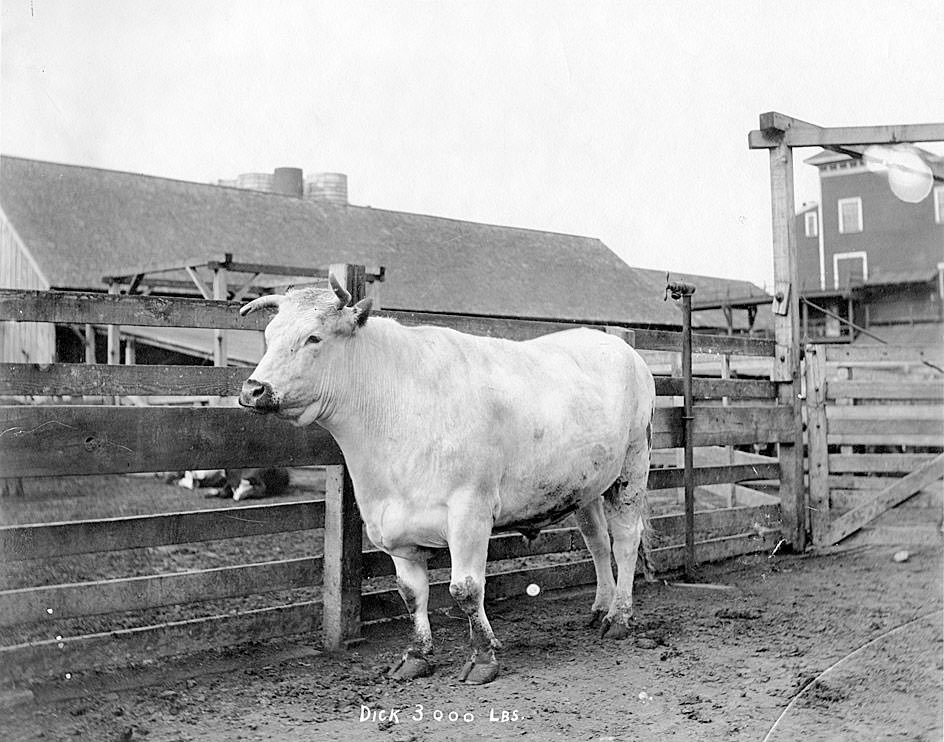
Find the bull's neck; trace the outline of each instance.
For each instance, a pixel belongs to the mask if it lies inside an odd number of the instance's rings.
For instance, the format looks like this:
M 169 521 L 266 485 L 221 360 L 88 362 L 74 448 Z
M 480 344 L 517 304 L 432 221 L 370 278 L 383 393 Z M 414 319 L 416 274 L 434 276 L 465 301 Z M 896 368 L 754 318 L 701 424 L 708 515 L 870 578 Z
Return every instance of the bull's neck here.
M 407 357 L 411 355 L 409 345 L 398 341 L 398 336 L 406 330 L 393 320 L 373 317 L 346 342 L 347 346 L 332 365 L 327 378 L 322 400 L 323 412 L 317 421 L 334 436 L 347 457 L 355 448 L 370 446 L 379 438 L 387 440 L 396 435 L 396 422 L 399 418 L 402 384 L 398 382 L 411 372 L 419 359 Z

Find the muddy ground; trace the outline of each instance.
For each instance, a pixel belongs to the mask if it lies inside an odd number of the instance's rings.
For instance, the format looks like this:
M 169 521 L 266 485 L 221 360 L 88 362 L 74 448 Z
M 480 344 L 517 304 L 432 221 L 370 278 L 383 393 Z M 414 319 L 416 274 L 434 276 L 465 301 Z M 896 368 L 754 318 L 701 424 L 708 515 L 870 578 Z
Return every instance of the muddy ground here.
M 433 677 L 404 684 L 386 679 L 385 672 L 406 642 L 410 627 L 400 620 L 366 628 L 366 641 L 344 654 L 321 654 L 313 637 L 225 654 L 165 663 L 123 675 L 77 678 L 85 697 L 63 699 L 78 692 L 70 681 L 34 687 L 35 700 L 11 703 L 0 718 L 0 738 L 16 740 L 264 740 L 376 740 L 385 742 L 478 740 L 942 740 L 942 554 L 939 548 L 921 547 L 905 563 L 892 560 L 896 547 L 870 546 L 822 556 L 754 555 L 703 568 L 701 580 L 718 588 L 637 582 L 635 633 L 622 642 L 604 642 L 585 626 L 591 595 L 584 591 L 519 597 L 491 605 L 492 624 L 503 643 L 501 676 L 489 686 L 464 686 L 454 679 L 466 655 L 466 621 L 452 612 L 432 616 L 438 667 Z

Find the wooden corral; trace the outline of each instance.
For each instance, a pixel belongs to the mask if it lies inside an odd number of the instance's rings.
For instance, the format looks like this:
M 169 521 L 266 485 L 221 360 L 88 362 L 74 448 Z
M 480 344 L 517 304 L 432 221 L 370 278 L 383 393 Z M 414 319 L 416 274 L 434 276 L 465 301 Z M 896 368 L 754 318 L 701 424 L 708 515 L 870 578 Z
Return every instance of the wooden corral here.
M 392 560 L 373 549 L 362 550 L 362 534 L 342 456 L 332 438 L 317 425 L 300 430 L 274 418 L 251 415 L 229 403 L 251 371 L 247 368 L 13 363 L 0 365 L 0 394 L 9 402 L 0 408 L 0 472 L 7 478 L 95 475 L 245 466 L 327 466 L 325 497 L 299 501 L 98 519 L 0 526 L 0 553 L 5 561 L 21 565 L 23 575 L 44 561 L 74 555 L 323 529 L 323 555 L 184 572 L 0 590 L 0 628 L 30 624 L 48 626 L 45 639 L 14 642 L 0 648 L 0 681 L 7 684 L 94 667 L 129 664 L 162 656 L 321 630 L 327 646 L 340 646 L 359 635 L 360 622 L 393 617 L 405 610 L 392 582 Z M 709 493 L 715 487 L 783 477 L 778 460 L 717 447 L 765 445 L 793 439 L 797 427 L 792 406 L 777 403 L 777 386 L 769 380 L 694 379 L 694 484 Z M 109 325 L 143 325 L 262 330 L 272 315 L 262 312 L 239 318 L 238 303 L 219 300 L 0 290 L 0 320 Z M 533 581 L 547 588 L 593 584 L 594 567 L 575 527 L 549 529 L 530 544 L 517 535 L 495 536 L 490 545 L 487 596 L 491 600 L 518 595 Z M 734 497 L 735 506 L 695 513 L 696 559 L 706 561 L 759 551 L 774 551 L 782 539 L 779 499 L 756 494 L 753 498 Z M 211 616 L 66 635 L 56 634 L 62 621 L 273 592 L 311 587 L 311 598 Z M 379 311 L 408 325 L 436 324 L 478 334 L 526 339 L 574 325 L 554 322 Z M 654 444 L 663 464 L 677 462 L 685 431 L 682 411 L 672 400 L 682 394 L 682 378 L 658 377 L 657 392 L 662 398 L 654 423 Z M 653 557 L 660 571 L 683 565 L 684 518 L 671 513 L 653 519 L 662 541 Z M 771 357 L 776 345 L 770 340 L 694 334 L 694 352 Z M 678 351 L 679 334 L 597 325 L 643 350 Z M 210 406 L 125 406 L 112 403 L 127 395 L 163 397 L 209 395 L 221 398 Z M 682 486 L 684 472 L 676 465 L 652 469 L 649 485 L 655 499 Z M 434 571 L 449 565 L 446 552 L 433 559 L 430 606 L 451 606 L 446 575 Z M 336 266 L 355 294 L 363 289 L 363 268 Z
M 829 546 L 854 534 L 861 541 L 908 544 L 940 542 L 944 465 L 944 352 L 912 347 L 810 345 L 806 351 L 806 385 L 808 404 L 810 513 L 814 546 Z

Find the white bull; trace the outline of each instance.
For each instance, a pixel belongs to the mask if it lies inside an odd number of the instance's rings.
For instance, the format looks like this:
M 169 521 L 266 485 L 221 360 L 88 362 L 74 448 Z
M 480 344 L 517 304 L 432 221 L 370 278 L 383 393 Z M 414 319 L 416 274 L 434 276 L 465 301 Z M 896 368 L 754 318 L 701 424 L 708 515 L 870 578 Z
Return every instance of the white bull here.
M 241 390 L 240 404 L 257 412 L 274 413 L 301 426 L 316 422 L 333 434 L 343 452 L 369 538 L 394 559 L 399 590 L 414 620 L 413 642 L 391 674 L 404 680 L 432 673 L 427 564 L 432 549 L 448 547 L 451 559 L 450 593 L 470 618 L 472 656 L 459 675 L 467 683 L 488 683 L 499 674 L 495 650 L 499 648 L 483 607 L 488 540 L 492 532 L 517 530 L 533 538 L 540 529 L 574 512 L 595 564 L 597 585 L 590 623 L 602 623 L 602 636 L 624 638 L 631 620 L 633 579 L 641 538 L 646 576 L 651 577 L 645 548 L 648 529 L 646 494 L 655 392 L 652 375 L 641 357 L 620 339 L 595 330 L 573 329 L 522 342 L 473 336 L 442 328 L 403 326 L 389 318 L 370 317 L 370 298 L 349 307 L 350 295 L 331 277 L 332 292 L 308 288 L 258 298 L 241 308 L 242 315 L 271 304 L 280 308 L 266 330 L 267 352 Z M 610 553 L 615 555 L 619 580 L 614 580 Z

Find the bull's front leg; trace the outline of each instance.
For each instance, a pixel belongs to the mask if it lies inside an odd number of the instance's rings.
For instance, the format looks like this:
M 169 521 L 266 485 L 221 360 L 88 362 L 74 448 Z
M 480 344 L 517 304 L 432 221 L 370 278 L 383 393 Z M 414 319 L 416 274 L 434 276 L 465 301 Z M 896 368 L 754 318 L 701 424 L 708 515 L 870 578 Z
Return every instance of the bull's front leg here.
M 427 562 L 427 555 L 418 555 L 415 560 L 392 555 L 396 571 L 398 588 L 413 621 L 413 637 L 412 642 L 398 663 L 391 668 L 389 675 L 398 680 L 409 680 L 430 675 L 435 668 L 429 658 L 432 651 L 432 638 L 428 615 L 428 602 L 429 592 Z
M 448 536 L 451 564 L 450 593 L 460 607 L 469 617 L 471 650 L 471 657 L 460 672 L 459 680 L 471 684 L 483 684 L 493 681 L 499 673 L 499 665 L 495 652 L 501 646 L 494 635 L 484 609 L 485 578 L 488 544 L 493 524 L 493 516 L 485 501 L 473 496 L 464 501 L 460 497 L 450 506 Z

